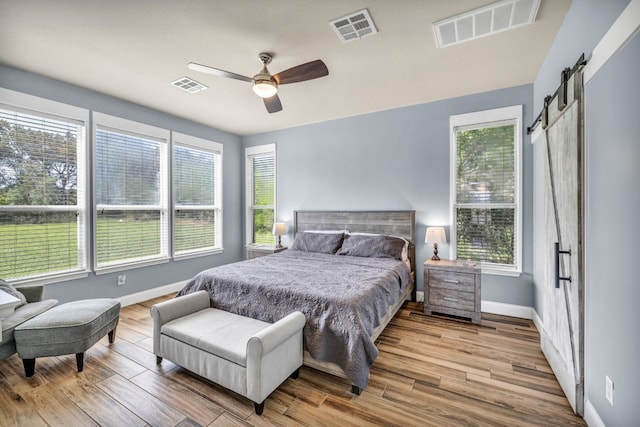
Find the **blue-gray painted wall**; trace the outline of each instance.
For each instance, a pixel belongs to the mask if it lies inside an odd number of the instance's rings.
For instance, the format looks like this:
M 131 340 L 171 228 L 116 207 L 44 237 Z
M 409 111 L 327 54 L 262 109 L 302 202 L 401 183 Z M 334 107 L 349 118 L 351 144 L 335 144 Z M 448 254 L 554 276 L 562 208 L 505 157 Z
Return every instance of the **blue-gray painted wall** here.
M 585 86 L 585 172 L 587 184 L 585 190 L 586 215 L 585 230 L 585 396 L 587 407 L 607 426 L 637 426 L 640 421 L 640 407 L 638 403 L 640 376 L 640 332 L 640 311 L 637 307 L 640 297 L 638 258 L 638 243 L 640 236 L 637 213 L 640 208 L 640 166 L 640 86 L 637 79 L 640 74 L 640 35 L 636 34 Z M 537 116 L 545 95 L 553 93 L 558 85 L 560 70 L 572 65 L 580 54 L 589 55 L 628 4 L 629 0 L 574 0 L 552 47 L 534 83 L 534 99 Z M 534 144 L 534 236 L 541 236 L 544 225 L 542 206 L 543 165 L 542 144 Z M 541 296 L 542 260 L 534 255 L 535 310 L 543 317 Z M 605 400 L 605 378 L 608 374 L 615 382 L 613 407 Z M 538 254 L 543 242 L 534 238 L 534 254 Z
M 276 142 L 277 170 L 277 220 L 289 223 L 291 230 L 293 211 L 298 209 L 375 210 L 416 209 L 417 233 L 415 237 L 418 266 L 417 277 L 419 290 L 423 289 L 422 263 L 432 255 L 432 247 L 424 243 L 426 226 L 445 225 L 449 239 L 450 149 L 449 117 L 453 115 L 514 105 L 522 105 L 525 124 L 532 119 L 532 85 L 517 87 L 384 111 L 245 137 L 242 141 L 249 146 Z M 523 135 L 523 274 L 519 277 L 482 275 L 482 300 L 529 306 L 533 305 L 532 266 L 532 149 L 528 136 Z M 439 245 L 441 258 L 449 257 L 449 244 Z M 291 243 L 292 231 L 283 242 Z
M 585 262 L 587 279 L 586 310 L 586 396 L 607 426 L 623 426 L 640 425 L 640 408 L 638 404 L 640 377 L 640 308 L 640 294 L 638 261 L 640 236 L 638 217 L 640 210 L 640 93 L 640 34 L 636 33 L 633 39 L 605 65 L 585 87 L 586 109 L 586 148 L 588 180 L 587 189 L 586 253 Z M 614 407 L 605 400 L 605 375 L 614 380 Z
M 186 280 L 190 278 L 203 269 L 240 260 L 243 254 L 241 213 L 242 195 L 241 171 L 243 154 L 242 142 L 238 136 L 230 134 L 186 120 L 62 82 L 13 68 L 0 65 L 0 87 L 132 120 L 218 142 L 223 144 L 223 238 L 224 252 L 220 254 L 165 263 L 157 265 L 125 270 L 127 278 L 125 286 L 117 286 L 117 272 L 99 275 L 92 273 L 86 278 L 49 284 L 45 288 L 45 298 L 57 298 L 62 302 L 86 298 L 105 297 L 119 297 Z

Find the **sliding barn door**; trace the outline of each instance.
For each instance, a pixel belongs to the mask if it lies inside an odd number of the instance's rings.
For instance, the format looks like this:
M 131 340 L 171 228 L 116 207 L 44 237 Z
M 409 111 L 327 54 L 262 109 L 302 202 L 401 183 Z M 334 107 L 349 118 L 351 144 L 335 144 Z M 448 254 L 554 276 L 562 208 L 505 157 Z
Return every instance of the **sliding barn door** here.
M 536 143 L 544 142 L 545 176 L 544 190 L 545 196 L 545 219 L 544 272 L 545 276 L 543 317 L 544 331 L 541 335 L 542 349 L 574 410 L 579 414 L 583 414 L 583 382 L 584 300 L 582 254 L 582 170 L 583 124 L 582 75 L 579 70 L 567 81 L 566 102 L 561 99 L 562 87 L 557 96 L 548 101 L 546 129 Z

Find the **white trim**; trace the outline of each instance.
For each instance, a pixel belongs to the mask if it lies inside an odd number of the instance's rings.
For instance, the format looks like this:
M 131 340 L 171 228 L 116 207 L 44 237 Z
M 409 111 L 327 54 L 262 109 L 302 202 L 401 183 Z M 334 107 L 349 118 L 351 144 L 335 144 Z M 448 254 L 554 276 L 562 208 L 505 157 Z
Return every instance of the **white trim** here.
M 209 140 L 177 132 L 171 131 L 171 137 L 170 158 L 171 164 L 170 183 L 171 203 L 169 207 L 171 211 L 171 229 L 169 232 L 171 243 L 171 247 L 170 252 L 173 259 L 190 258 L 209 255 L 222 252 L 224 244 L 223 237 L 223 144 Z M 214 154 L 216 163 L 214 183 L 214 206 L 195 205 L 184 207 L 177 205 L 176 201 L 175 146 L 187 147 L 197 150 L 209 152 Z M 176 219 L 176 210 L 188 210 L 191 209 L 202 209 L 213 210 L 215 214 L 216 226 L 216 241 L 214 247 L 210 247 L 205 249 L 201 248 L 194 250 L 178 253 L 176 253 L 175 243 Z
M 608 31 L 593 50 L 588 62 L 584 69 L 584 84 L 588 83 L 609 60 L 619 50 L 640 30 L 640 0 L 631 0 L 627 6 L 613 24 Z
M 184 134 L 178 132 L 172 131 L 171 134 L 173 143 L 184 146 L 189 146 L 197 148 L 201 150 L 209 151 L 217 153 L 222 155 L 223 149 L 223 144 L 213 141 Z
M 94 111 L 92 112 L 93 126 L 93 135 L 95 138 L 95 131 L 97 127 L 106 127 L 130 135 L 139 136 L 146 139 L 150 137 L 155 138 L 165 143 L 168 143 L 170 139 L 170 131 L 165 129 L 135 121 Z
M 540 317 L 535 309 L 532 309 L 533 318 L 532 319 L 540 335 L 544 330 L 545 330 L 543 321 Z
M 481 300 L 481 311 L 487 313 L 527 319 L 532 320 L 535 312 L 532 307 L 484 300 Z
M 76 149 L 77 154 L 76 187 L 77 203 L 73 206 L 41 206 L 37 209 L 54 212 L 59 211 L 77 211 L 79 224 L 77 229 L 79 265 L 77 269 L 44 273 L 29 277 L 21 277 L 11 283 L 30 284 L 40 284 L 51 283 L 57 279 L 66 280 L 73 280 L 87 277 L 90 267 L 90 239 L 89 218 L 90 212 L 87 207 L 88 202 L 89 170 L 89 159 L 87 147 L 87 143 L 90 139 L 88 134 L 90 130 L 90 110 L 40 97 L 0 87 L 0 108 L 3 108 L 34 116 L 38 116 L 74 124 L 83 130 L 77 134 Z M 36 206 L 3 206 L 0 210 L 7 211 L 32 211 Z
M 417 291 L 416 294 L 416 302 L 424 302 L 424 292 L 422 291 Z
M 92 170 L 93 187 L 92 210 L 93 225 L 91 235 L 93 246 L 93 270 L 96 275 L 161 263 L 169 261 L 170 253 L 169 219 L 167 214 L 169 207 L 170 176 L 169 171 L 171 136 L 170 130 L 98 112 L 93 111 L 91 136 Z M 99 265 L 98 256 L 98 244 L 97 229 L 99 205 L 97 199 L 97 135 L 97 129 L 105 129 L 109 131 L 147 140 L 153 140 L 159 143 L 160 155 L 159 173 L 160 185 L 160 206 L 143 206 L 148 209 L 160 212 L 160 253 L 142 261 L 134 259 L 126 259 L 107 264 Z
M 85 127 L 89 128 L 89 110 L 82 108 L 19 92 L 4 88 L 0 88 L 0 102 L 24 111 L 25 108 L 32 111 L 42 113 L 46 115 L 61 118 L 72 119 L 83 122 Z
M 513 268 L 494 265 L 483 265 L 483 269 L 489 274 L 509 275 L 518 277 L 522 271 L 523 237 L 523 179 L 522 175 L 523 151 L 522 147 L 523 137 L 523 105 L 518 105 L 455 115 L 450 116 L 449 132 L 450 136 L 450 198 L 449 202 L 450 228 L 450 259 L 456 259 L 456 233 L 454 208 L 456 197 L 456 178 L 457 174 L 456 159 L 457 141 L 456 134 L 457 128 L 472 126 L 477 129 L 483 125 L 494 125 L 499 122 L 515 120 L 514 128 L 514 134 L 516 138 L 514 142 L 515 170 L 515 193 L 514 202 L 516 213 L 515 217 L 516 246 L 516 259 Z
M 593 405 L 589 400 L 585 398 L 584 419 L 589 427 L 606 427 L 606 425 L 601 418 Z
M 123 307 L 145 301 L 179 291 L 189 281 L 187 280 L 182 281 L 150 289 L 136 293 L 114 298 L 120 301 L 120 302 Z
M 245 147 L 244 167 L 245 179 L 245 245 L 251 245 L 254 243 L 251 238 L 253 234 L 253 202 L 252 198 L 253 178 L 253 169 L 249 161 L 250 157 L 265 154 L 273 154 L 274 158 L 274 202 L 274 206 L 261 206 L 262 209 L 274 209 L 274 224 L 277 220 L 277 212 L 276 208 L 277 202 L 277 155 L 275 142 L 256 146 Z M 275 235 L 274 237 L 274 246 L 275 244 Z

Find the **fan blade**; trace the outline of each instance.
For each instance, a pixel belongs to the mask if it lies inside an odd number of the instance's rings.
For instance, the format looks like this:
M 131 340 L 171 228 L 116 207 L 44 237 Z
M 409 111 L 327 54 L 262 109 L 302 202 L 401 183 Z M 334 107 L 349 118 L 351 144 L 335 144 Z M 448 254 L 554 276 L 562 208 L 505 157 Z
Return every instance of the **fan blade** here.
M 224 77 L 244 81 L 249 82 L 253 82 L 252 78 L 247 77 L 234 73 L 199 64 L 191 62 L 186 66 L 191 70 L 196 71 L 222 77 Z
M 325 76 L 329 74 L 327 67 L 321 60 L 315 60 L 283 71 L 273 76 L 274 80 L 279 84 L 286 84 L 300 82 L 309 80 Z
M 274 113 L 282 110 L 282 105 L 280 100 L 277 94 L 276 94 L 269 98 L 263 98 L 264 103 L 266 108 L 269 113 Z

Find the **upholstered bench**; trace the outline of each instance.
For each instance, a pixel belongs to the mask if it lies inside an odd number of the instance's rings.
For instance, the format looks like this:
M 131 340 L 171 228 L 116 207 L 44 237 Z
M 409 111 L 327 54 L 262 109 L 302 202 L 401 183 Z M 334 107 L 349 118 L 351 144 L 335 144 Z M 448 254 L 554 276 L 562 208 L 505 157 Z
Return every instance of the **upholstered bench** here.
M 211 381 L 252 400 L 257 414 L 262 415 L 265 399 L 289 376 L 297 377 L 302 361 L 303 353 L 302 330 L 305 324 L 305 316 L 300 312 L 294 312 L 272 324 L 238 315 L 210 307 L 209 296 L 206 291 L 200 291 L 154 305 L 151 309 L 154 325 L 153 347 L 158 365 L 165 358 Z
M 75 353 L 78 373 L 83 370 L 84 352 L 109 333 L 109 343 L 113 343 L 115 336 L 115 329 L 119 320 L 120 302 L 116 300 L 103 298 L 74 301 L 56 306 L 45 312 L 17 326 L 14 331 L 14 336 L 17 353 L 23 360 L 26 377 L 34 375 L 35 359 L 39 357 L 56 356 Z

